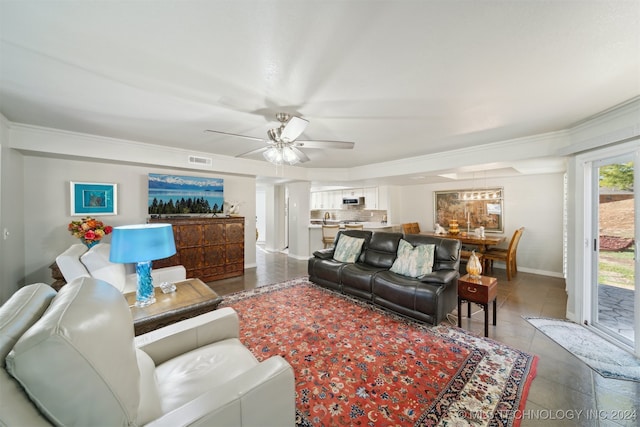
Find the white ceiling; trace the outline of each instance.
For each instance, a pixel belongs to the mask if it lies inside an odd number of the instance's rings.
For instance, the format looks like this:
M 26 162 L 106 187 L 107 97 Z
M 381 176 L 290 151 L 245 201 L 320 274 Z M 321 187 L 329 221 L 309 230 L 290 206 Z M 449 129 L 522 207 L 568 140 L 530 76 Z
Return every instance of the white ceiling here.
M 212 129 L 264 138 L 268 129 L 276 126 L 275 114 L 281 111 L 303 116 L 311 122 L 302 138 L 355 141 L 354 151 L 305 149 L 311 160 L 303 168 L 346 168 L 436 153 L 564 129 L 585 118 L 640 95 L 640 2 L 595 0 L 412 1 L 392 0 L 364 1 L 64 1 L 0 0 L 0 112 L 11 121 L 231 156 L 261 147 L 260 143 L 203 132 Z

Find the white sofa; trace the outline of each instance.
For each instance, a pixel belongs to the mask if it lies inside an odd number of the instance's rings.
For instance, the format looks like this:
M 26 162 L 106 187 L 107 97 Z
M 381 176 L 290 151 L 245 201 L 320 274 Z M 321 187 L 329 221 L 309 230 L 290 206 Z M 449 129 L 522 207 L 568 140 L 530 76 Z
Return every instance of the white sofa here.
M 57 293 L 48 285 L 36 284 L 23 287 L 0 308 L 0 360 L 7 361 L 0 366 L 0 426 L 30 426 L 71 425 L 94 426 L 293 426 L 295 421 L 295 390 L 293 369 L 283 358 L 277 355 L 260 363 L 239 340 L 239 320 L 234 309 L 225 308 L 183 321 L 135 338 L 130 310 L 125 299 L 114 287 L 94 278 L 80 277 L 69 283 Z
M 79 277 L 92 277 L 108 282 L 122 293 L 135 292 L 137 288 L 137 277 L 134 264 L 113 263 L 109 260 L 110 244 L 100 243 L 88 250 L 84 244 L 74 244 L 56 258 L 56 262 L 60 271 L 68 283 Z M 152 270 L 153 283 L 156 287 L 165 282 L 175 283 L 186 279 L 186 270 L 182 265 L 155 269 Z

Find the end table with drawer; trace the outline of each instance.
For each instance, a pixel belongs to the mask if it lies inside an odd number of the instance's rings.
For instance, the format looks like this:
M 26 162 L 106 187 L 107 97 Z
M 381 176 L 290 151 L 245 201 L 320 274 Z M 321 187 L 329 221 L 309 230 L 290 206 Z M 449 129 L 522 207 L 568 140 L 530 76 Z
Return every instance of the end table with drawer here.
M 458 327 L 461 327 L 461 305 L 464 300 L 468 303 L 467 312 L 467 317 L 471 317 L 471 304 L 475 303 L 483 307 L 484 313 L 484 335 L 488 338 L 488 317 L 489 303 L 493 302 L 493 325 L 496 326 L 497 314 L 497 278 L 486 276 L 480 276 L 480 278 L 471 278 L 469 273 L 459 278 L 458 283 Z

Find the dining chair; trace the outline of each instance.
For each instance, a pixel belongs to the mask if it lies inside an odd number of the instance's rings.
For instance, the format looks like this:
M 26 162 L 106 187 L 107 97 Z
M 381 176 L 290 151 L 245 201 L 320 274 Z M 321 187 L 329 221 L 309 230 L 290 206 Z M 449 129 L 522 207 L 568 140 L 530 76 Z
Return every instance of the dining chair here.
M 345 224 L 344 226 L 346 230 L 363 230 L 364 226 L 363 224 Z
M 521 227 L 515 231 L 507 249 L 495 248 L 489 249 L 483 253 L 486 269 L 493 269 L 493 261 L 501 261 L 505 262 L 507 275 L 507 280 L 510 281 L 513 276 L 517 273 L 517 248 L 525 227 Z
M 334 244 L 335 238 L 340 230 L 340 226 L 337 224 L 326 225 L 322 225 L 322 241 L 324 245 L 324 248 L 328 248 Z
M 419 234 L 420 232 L 420 228 L 417 222 L 412 222 L 414 223 L 405 223 L 401 224 L 403 233 L 406 234 Z

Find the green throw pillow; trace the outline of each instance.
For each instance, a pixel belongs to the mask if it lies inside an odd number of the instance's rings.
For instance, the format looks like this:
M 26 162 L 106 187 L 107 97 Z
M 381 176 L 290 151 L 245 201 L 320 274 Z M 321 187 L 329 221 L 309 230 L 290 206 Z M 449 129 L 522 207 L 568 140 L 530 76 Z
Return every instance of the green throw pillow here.
M 364 241 L 364 239 L 360 238 L 355 238 L 348 236 L 344 235 L 340 235 L 337 243 L 335 248 L 333 258 L 337 261 L 349 263 L 354 263 L 360 255 Z
M 397 257 L 390 270 L 391 271 L 401 275 L 418 278 L 432 272 L 434 257 L 435 245 L 419 245 L 415 247 L 401 238 L 397 252 Z

